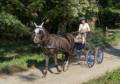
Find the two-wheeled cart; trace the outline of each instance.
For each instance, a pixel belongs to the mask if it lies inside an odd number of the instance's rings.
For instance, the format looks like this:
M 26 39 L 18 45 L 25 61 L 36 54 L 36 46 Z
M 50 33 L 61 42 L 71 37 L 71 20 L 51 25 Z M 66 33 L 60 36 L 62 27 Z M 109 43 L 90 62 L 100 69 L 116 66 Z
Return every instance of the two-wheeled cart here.
M 104 56 L 104 48 L 102 46 L 96 45 L 94 45 L 96 44 L 91 41 L 91 36 L 93 36 L 93 33 L 92 35 L 88 34 L 86 39 L 86 43 L 84 44 L 81 43 L 81 38 L 79 38 L 79 35 L 77 39 L 75 34 L 75 40 L 74 53 L 77 58 L 78 58 L 79 62 L 81 61 L 85 61 L 85 62 L 88 66 L 89 68 L 93 67 L 95 63 L 101 64 L 103 62 Z

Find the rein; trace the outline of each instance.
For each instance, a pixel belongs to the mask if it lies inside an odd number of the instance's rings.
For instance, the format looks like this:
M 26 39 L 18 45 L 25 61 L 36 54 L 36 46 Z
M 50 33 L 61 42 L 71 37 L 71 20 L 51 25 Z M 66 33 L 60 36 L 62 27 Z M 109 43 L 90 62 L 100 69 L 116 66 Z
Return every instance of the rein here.
M 46 40 L 38 40 L 42 42 L 45 41 L 50 41 L 48 39 Z
M 76 32 L 71 32 L 71 34 L 76 34 L 80 32 L 78 31 L 74 31 Z

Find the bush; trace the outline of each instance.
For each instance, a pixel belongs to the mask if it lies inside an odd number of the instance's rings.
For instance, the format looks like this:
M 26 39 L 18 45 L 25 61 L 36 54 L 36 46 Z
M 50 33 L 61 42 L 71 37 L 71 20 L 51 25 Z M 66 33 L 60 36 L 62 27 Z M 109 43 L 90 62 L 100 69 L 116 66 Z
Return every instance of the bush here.
M 6 36 L 6 38 L 11 37 L 14 39 L 19 38 L 24 36 L 28 36 L 30 33 L 30 29 L 23 24 L 21 24 L 23 23 L 14 16 L 10 14 L 5 12 L 1 12 L 0 15 L 0 36 L 5 38 Z
M 109 42 L 108 38 L 106 38 L 104 33 L 102 32 L 104 31 L 98 30 L 97 30 L 91 34 L 89 38 L 88 36 L 88 40 L 90 44 L 90 45 L 96 47 L 94 46 L 99 46 L 104 47 L 108 45 L 109 43 L 107 42 Z

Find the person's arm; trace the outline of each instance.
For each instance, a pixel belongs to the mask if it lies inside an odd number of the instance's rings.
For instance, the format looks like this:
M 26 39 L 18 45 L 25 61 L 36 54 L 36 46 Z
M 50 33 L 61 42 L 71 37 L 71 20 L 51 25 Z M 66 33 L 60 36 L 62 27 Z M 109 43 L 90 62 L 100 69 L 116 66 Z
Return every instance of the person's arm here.
M 79 26 L 79 30 L 77 31 L 81 32 L 82 27 L 81 23 Z

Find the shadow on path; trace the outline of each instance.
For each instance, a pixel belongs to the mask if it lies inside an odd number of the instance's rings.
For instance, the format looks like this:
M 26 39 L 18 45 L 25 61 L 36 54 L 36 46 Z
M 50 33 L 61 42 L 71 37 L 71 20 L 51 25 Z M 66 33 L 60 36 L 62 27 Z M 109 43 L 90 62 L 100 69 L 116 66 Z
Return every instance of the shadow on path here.
M 18 75 L 20 79 L 22 79 L 24 81 L 33 81 L 41 78 L 40 77 L 40 76 L 33 74 L 30 74 L 26 75 Z
M 110 54 L 114 56 L 120 57 L 120 44 L 115 46 L 110 46 L 110 48 L 106 49 L 106 53 Z

